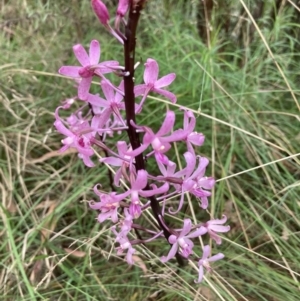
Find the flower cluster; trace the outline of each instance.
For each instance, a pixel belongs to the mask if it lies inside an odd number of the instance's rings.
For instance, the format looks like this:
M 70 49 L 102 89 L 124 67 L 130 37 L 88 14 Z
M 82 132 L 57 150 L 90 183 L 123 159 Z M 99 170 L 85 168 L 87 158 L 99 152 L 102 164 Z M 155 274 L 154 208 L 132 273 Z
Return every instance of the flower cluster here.
M 177 100 L 176 96 L 166 88 L 176 79 L 175 72 L 159 77 L 159 65 L 154 59 L 148 58 L 144 65 L 143 83 L 135 85 L 134 74 L 135 69 L 133 41 L 139 14 L 146 0 L 119 0 L 114 28 L 109 25 L 110 17 L 107 7 L 99 0 L 92 0 L 91 5 L 100 22 L 124 48 L 125 66 L 114 60 L 100 62 L 101 47 L 98 41 L 92 39 L 88 53 L 80 43 L 72 48 L 80 66 L 64 66 L 59 69 L 59 73 L 72 78 L 77 88 L 77 96 L 68 100 L 56 109 L 54 126 L 65 137 L 62 141 L 63 146 L 60 151 L 64 151 L 70 148 L 76 148 L 79 157 L 87 167 L 94 167 L 97 161 L 94 155 L 98 148 L 105 151 L 106 156 L 100 159 L 100 163 L 110 165 L 114 173 L 110 191 L 102 190 L 102 185 L 96 184 L 93 190 L 99 201 L 89 201 L 90 208 L 98 211 L 98 221 L 102 223 L 108 220 L 114 224 L 111 229 L 116 241 L 118 254 L 126 253 L 126 259 L 129 264 L 135 263 L 132 256 L 136 251 L 135 245 L 148 243 L 156 239 L 167 241 L 171 247 L 169 253 L 161 258 L 162 263 L 174 258 L 181 259 L 198 260 L 199 276 L 197 282 L 201 282 L 203 275 L 203 267 L 210 271 L 209 262 L 224 258 L 222 253 L 209 257 L 211 248 L 207 245 L 203 247 L 202 257 L 197 256 L 192 239 L 207 235 L 218 244 L 222 244 L 219 234 L 229 231 L 230 227 L 225 224 L 227 219 L 224 215 L 221 220 L 215 219 L 193 225 L 189 218 L 184 219 L 182 228 L 174 229 L 168 226 L 165 217 L 166 208 L 171 216 L 180 212 L 184 205 L 186 194 L 190 194 L 197 201 L 199 209 L 207 209 L 209 205 L 208 199 L 215 184 L 215 178 L 204 176 L 209 162 L 207 158 L 197 155 L 198 149 L 205 141 L 204 135 L 195 131 L 196 119 L 193 113 L 186 109 L 182 109 L 183 117 L 183 127 L 175 129 L 175 111 L 167 110 L 159 129 L 155 131 L 150 127 L 135 120 L 140 115 L 147 102 L 147 96 L 151 93 L 157 93 L 174 104 Z M 184 143 L 186 151 L 183 155 L 185 162 L 184 168 L 178 169 L 176 163 L 172 161 L 172 147 L 175 142 Z M 137 222 L 150 207 L 157 221 L 158 231 L 140 226 Z M 80 107 L 66 119 L 61 117 L 59 112 L 70 108 L 74 101 L 80 102 Z M 129 140 L 117 141 L 114 148 L 108 141 L 116 141 L 116 133 L 127 132 Z M 156 174 L 149 174 L 146 168 L 146 161 L 150 160 L 156 168 Z M 92 81 L 99 82 L 101 89 L 98 94 L 91 94 Z M 132 232 L 134 228 L 143 233 L 144 239 L 133 239 Z M 179 201 L 175 209 L 170 204 L 170 198 L 178 196 Z M 116 82 L 108 79 L 106 75 L 110 73 L 115 74 Z

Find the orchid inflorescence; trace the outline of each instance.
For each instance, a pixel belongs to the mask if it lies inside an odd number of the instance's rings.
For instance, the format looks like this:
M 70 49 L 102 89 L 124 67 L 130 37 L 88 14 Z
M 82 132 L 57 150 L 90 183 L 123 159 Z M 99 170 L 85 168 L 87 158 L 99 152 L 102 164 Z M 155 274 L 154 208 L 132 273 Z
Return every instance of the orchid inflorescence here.
M 176 96 L 165 88 L 175 80 L 175 72 L 159 78 L 159 65 L 154 59 L 148 58 L 144 65 L 143 84 L 135 85 L 134 73 L 137 65 L 134 60 L 135 48 L 135 33 L 140 13 L 146 0 L 119 0 L 114 28 L 109 25 L 110 19 L 107 7 L 99 0 L 91 0 L 92 7 L 99 20 L 124 48 L 125 66 L 114 60 L 100 62 L 100 43 L 96 40 L 91 41 L 88 54 L 81 44 L 73 46 L 73 51 L 81 66 L 64 66 L 59 69 L 60 74 L 73 78 L 78 90 L 77 96 L 66 101 L 55 110 L 55 128 L 65 137 L 62 141 L 63 146 L 60 151 L 64 151 L 70 148 L 77 149 L 79 157 L 87 167 L 94 167 L 96 162 L 92 160 L 98 147 L 107 155 L 99 160 L 103 163 L 109 165 L 114 174 L 110 192 L 103 191 L 100 184 L 94 185 L 94 191 L 100 201 L 89 201 L 90 208 L 98 211 L 98 221 L 102 223 L 109 219 L 114 225 L 110 228 L 118 244 L 117 251 L 119 255 L 127 252 L 126 259 L 129 264 L 134 264 L 135 245 L 148 243 L 156 239 L 166 239 L 171 247 L 169 253 L 160 259 L 164 263 L 175 257 L 181 262 L 185 259 L 198 260 L 199 272 L 197 283 L 202 281 L 204 269 L 211 270 L 209 262 L 224 258 L 222 252 L 210 257 L 210 245 L 203 246 L 202 258 L 193 251 L 194 244 L 192 239 L 208 234 L 217 244 L 221 244 L 221 237 L 217 234 L 229 231 L 230 227 L 225 225 L 227 218 L 213 219 L 206 222 L 193 225 L 189 218 L 184 219 L 182 229 L 172 229 L 165 219 L 167 210 L 169 217 L 178 213 L 183 207 L 188 193 L 197 200 L 200 208 L 206 210 L 209 204 L 208 198 L 215 183 L 214 178 L 204 176 L 209 162 L 207 158 L 196 155 L 196 149 L 204 143 L 204 134 L 195 132 L 196 118 L 192 112 L 183 108 L 183 128 L 174 130 L 175 122 L 175 113 L 168 109 L 158 131 L 154 131 L 149 126 L 137 123 L 136 116 L 141 114 L 149 93 L 156 93 L 166 98 L 172 103 L 176 103 Z M 181 169 L 169 159 L 168 153 L 176 141 L 186 143 L 186 151 L 183 155 L 186 165 Z M 157 229 L 151 230 L 137 224 L 138 219 L 150 209 L 157 222 Z M 60 115 L 60 110 L 69 109 L 75 100 L 81 102 L 81 107 L 64 120 Z M 118 141 L 112 149 L 107 140 L 123 132 L 127 132 L 129 141 Z M 92 80 L 100 80 L 101 94 L 90 94 Z M 146 169 L 146 159 L 155 162 L 158 174 L 149 174 Z M 133 230 L 142 231 L 148 239 L 131 239 Z M 114 73 L 118 79 L 123 78 L 117 85 L 104 76 L 109 73 Z M 179 197 L 177 208 L 173 208 L 168 200 L 173 197 Z M 138 104 L 136 99 L 141 99 Z

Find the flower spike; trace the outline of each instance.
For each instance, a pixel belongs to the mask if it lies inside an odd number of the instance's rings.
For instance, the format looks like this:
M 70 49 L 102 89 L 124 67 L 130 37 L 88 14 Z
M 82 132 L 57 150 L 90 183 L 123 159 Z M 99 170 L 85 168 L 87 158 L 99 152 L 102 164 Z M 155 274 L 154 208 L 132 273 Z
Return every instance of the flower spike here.
M 157 130 L 141 120 L 151 120 L 137 115 L 141 112 L 149 94 L 155 93 L 167 99 L 173 104 L 177 101 L 176 95 L 166 89 L 175 80 L 176 74 L 172 72 L 159 78 L 159 64 L 154 58 L 148 58 L 144 65 L 143 80 L 140 84 L 136 82 L 141 76 L 135 76 L 139 69 L 136 60 L 136 35 L 141 12 L 148 0 L 120 0 L 115 4 L 116 14 L 113 28 L 110 24 L 112 20 L 104 0 L 90 0 L 91 6 L 97 18 L 107 31 L 122 44 L 124 57 L 124 66 L 113 60 L 100 62 L 101 48 L 98 40 L 92 40 L 87 51 L 82 44 L 73 45 L 73 51 L 78 62 L 78 66 L 62 66 L 58 72 L 73 79 L 72 85 L 77 89 L 77 96 L 74 92 L 71 98 L 66 98 L 55 111 L 54 127 L 63 136 L 61 152 L 71 148 L 76 149 L 79 157 L 88 168 L 100 164 L 100 170 L 96 171 L 97 177 L 101 183 L 94 186 L 93 191 L 96 197 L 88 202 L 89 209 L 94 210 L 98 222 L 111 231 L 115 239 L 117 255 L 123 256 L 129 265 L 138 264 L 137 259 L 144 254 L 137 254 L 141 249 L 134 246 L 160 240 L 170 247 L 167 253 L 160 260 L 165 263 L 176 257 L 178 264 L 182 267 L 186 261 L 197 260 L 199 268 L 197 283 L 202 281 L 205 270 L 211 271 L 210 263 L 224 257 L 222 252 L 210 257 L 211 250 L 209 245 L 203 247 L 202 236 L 206 235 L 205 240 L 212 239 L 219 245 L 223 242 L 218 234 L 230 231 L 226 216 L 204 222 L 196 220 L 194 225 L 188 215 L 194 208 L 180 212 L 185 206 L 187 194 L 192 198 L 189 206 L 197 205 L 197 209 L 207 211 L 209 204 L 208 199 L 216 182 L 214 178 L 205 176 L 209 160 L 199 155 L 197 148 L 205 142 L 205 136 L 201 133 L 196 132 L 196 118 L 191 110 L 184 107 L 179 107 L 183 114 L 183 128 L 173 129 L 177 125 L 175 112 L 167 109 L 165 113 L 159 111 L 156 117 L 161 119 Z M 202 246 L 202 257 L 197 257 L 197 251 Z M 91 90 L 91 84 L 95 79 L 99 83 Z M 184 145 L 184 151 L 180 153 L 181 147 L 176 148 L 179 143 Z M 178 160 L 175 164 L 172 160 L 175 154 Z M 108 55 L 122 52 L 112 50 Z M 108 175 L 101 169 L 107 167 Z M 66 118 L 62 117 L 75 108 Z M 94 155 L 98 157 L 97 161 L 92 160 Z M 137 105 L 135 97 L 141 99 Z M 106 77 L 111 72 L 114 76 Z M 173 216 L 179 212 L 181 216 Z M 150 221 L 146 215 L 152 216 Z M 201 219 L 202 214 L 196 214 Z M 168 208 L 170 215 L 166 214 Z

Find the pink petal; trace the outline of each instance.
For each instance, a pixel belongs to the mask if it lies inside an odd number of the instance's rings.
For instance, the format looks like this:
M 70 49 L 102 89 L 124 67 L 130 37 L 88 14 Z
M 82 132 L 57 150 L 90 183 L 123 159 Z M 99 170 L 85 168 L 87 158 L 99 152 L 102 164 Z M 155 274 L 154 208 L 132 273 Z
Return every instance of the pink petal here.
M 113 223 L 117 223 L 118 221 L 118 214 L 117 210 L 113 210 L 112 212 L 111 210 L 111 220 Z
M 99 214 L 97 218 L 98 222 L 101 223 L 106 220 L 111 216 L 111 212 L 110 211 L 108 212 L 104 212 Z
M 88 97 L 89 91 L 92 81 L 92 77 L 88 77 L 90 78 L 82 78 L 79 84 L 78 89 L 78 98 L 82 100 L 86 100 Z
M 200 283 L 201 282 L 203 278 L 204 272 L 203 266 L 202 265 L 199 267 L 198 280 L 193 281 L 196 283 Z
M 183 192 L 194 192 L 194 189 L 193 188 L 196 184 L 196 182 L 190 178 L 189 178 L 185 180 L 184 181 L 182 185 L 182 188 Z
M 95 131 L 101 131 L 104 127 L 106 123 L 109 119 L 112 112 L 110 108 L 106 108 L 102 113 L 101 115 L 97 115 L 93 116 L 92 121 L 92 126 Z
M 89 203 L 89 207 L 94 210 L 101 210 L 102 206 L 103 208 L 103 204 L 102 202 L 98 202 L 90 201 Z
M 167 111 L 164 121 L 160 129 L 155 136 L 158 137 L 160 137 L 166 134 L 172 130 L 174 126 L 175 120 L 175 113 L 172 111 Z
M 220 233 L 224 233 L 229 231 L 230 230 L 230 226 L 215 225 L 211 225 L 209 228 L 210 230 Z
M 80 44 L 76 44 L 78 45 L 73 46 L 73 51 L 77 59 L 83 67 L 90 65 L 90 61 L 87 53 L 83 46 Z
M 144 170 L 139 170 L 137 174 L 137 176 L 135 181 L 132 185 L 132 190 L 139 190 L 143 189 L 147 185 L 148 173 Z
M 171 145 L 169 144 L 164 144 L 164 150 L 159 151 L 161 152 L 155 151 L 154 150 L 154 155 L 157 163 L 160 162 L 164 164 L 168 164 L 169 159 L 168 158 L 165 154 L 161 153 L 163 152 L 167 152 L 171 147 Z
M 189 219 L 184 219 L 184 223 L 183 228 L 179 236 L 179 238 L 185 237 L 191 230 L 192 224 L 191 220 Z
M 84 155 L 80 156 L 82 157 L 84 163 L 87 167 L 91 167 L 90 168 L 95 166 L 95 165 L 92 161 L 89 156 Z
M 109 105 L 108 101 L 102 98 L 97 95 L 92 94 L 88 94 L 87 101 L 91 104 L 96 106 L 105 108 L 109 106 Z
M 220 253 L 219 253 L 215 255 L 210 257 L 208 260 L 210 262 L 216 261 L 224 258 L 226 256 L 224 254 Z
M 224 224 L 227 220 L 227 219 L 226 215 L 222 215 L 222 219 L 217 219 L 211 220 L 207 222 L 209 225 Z
M 180 129 L 176 130 L 172 133 L 172 134 L 167 137 L 163 137 L 162 136 L 161 141 L 166 142 L 172 142 L 184 140 L 186 136 L 186 132 L 184 130 Z
M 96 40 L 92 40 L 90 44 L 89 53 L 89 60 L 91 65 L 97 65 L 100 59 L 100 45 L 98 41 Z
M 197 180 L 197 182 L 198 186 L 199 186 L 205 189 L 212 189 L 214 187 L 215 183 L 215 179 L 211 177 L 206 177 L 208 178 L 202 178 L 199 180 Z
M 169 213 L 175 215 L 173 214 L 177 214 L 181 209 L 183 205 L 184 200 L 184 196 L 185 194 L 182 190 L 181 195 L 181 197 L 179 203 L 179 205 L 176 211 L 172 211 L 173 208 L 171 208 L 169 209 Z
M 176 255 L 178 248 L 178 244 L 177 243 L 173 244 L 166 258 L 165 256 L 161 257 L 161 261 L 164 263 L 168 261 Z
M 141 101 L 135 110 L 138 115 L 141 111 L 144 103 L 151 89 L 150 89 L 146 86 L 145 86 L 146 88 L 144 92 L 143 93 L 143 97 Z
M 169 74 L 165 76 L 164 76 L 155 82 L 155 88 L 159 89 L 160 88 L 170 85 L 175 79 L 176 78 L 176 74 L 175 73 L 171 73 Z
M 149 145 L 148 144 L 144 144 L 142 145 L 136 149 L 135 150 L 126 152 L 125 156 L 126 155 L 127 155 L 131 157 L 135 157 L 140 154 L 144 151 L 146 150 Z
M 206 208 L 207 210 L 208 204 L 208 198 L 206 197 L 201 197 L 201 206 L 200 207 L 205 210 Z
M 123 79 L 118 87 L 119 90 L 123 92 L 123 94 L 121 94 L 117 92 L 115 94 L 115 102 L 120 103 L 122 101 L 124 93 L 124 82 Z
M 63 75 L 78 78 L 76 77 L 80 77 L 79 75 L 79 71 L 81 68 L 82 67 L 72 66 L 63 66 L 59 69 L 58 73 Z
M 150 145 L 156 137 L 156 136 L 152 131 L 150 128 L 146 127 L 144 127 L 144 129 L 146 132 L 143 138 L 143 144 Z
M 157 194 L 161 194 L 167 192 L 169 189 L 169 185 L 166 181 L 166 183 L 161 186 L 161 187 L 153 189 L 152 190 L 140 191 L 140 195 L 144 197 L 149 197 Z
M 98 64 L 97 65 L 97 69 L 96 67 L 95 72 L 96 74 L 98 69 L 98 73 L 103 74 L 110 73 L 114 71 L 114 69 L 113 67 L 119 66 L 119 62 L 115 61 L 105 61 Z
M 147 85 L 150 84 L 154 85 L 155 81 L 157 80 L 159 71 L 159 67 L 156 61 L 150 58 L 148 58 L 146 64 L 145 62 L 144 80 L 144 81 Z
M 185 177 L 188 178 L 189 178 L 193 171 L 194 171 L 196 163 L 196 159 L 195 155 L 191 154 L 193 153 L 187 152 L 184 155 L 185 159 L 187 164 L 185 169 L 186 173 L 185 171 Z
M 185 130 L 190 133 L 191 132 L 192 132 L 195 126 L 196 122 L 196 120 L 193 113 L 191 111 L 185 110 L 184 115 L 184 130 Z
M 140 84 L 142 85 L 138 85 L 134 87 L 134 91 L 135 97 L 137 97 L 145 93 L 145 91 L 147 88 L 148 87 L 144 84 Z
M 203 248 L 203 251 L 202 260 L 205 260 L 209 257 L 210 253 L 210 247 L 209 245 L 205 245 Z
M 117 143 L 117 147 L 119 155 L 124 156 L 125 152 L 126 154 L 127 148 L 127 143 L 124 141 L 118 141 Z
M 135 248 L 134 250 L 131 246 L 128 250 L 126 257 L 126 260 L 128 264 L 132 265 L 134 262 L 132 256 L 135 251 Z
M 176 164 L 174 162 L 170 161 L 169 160 L 167 168 L 167 172 L 168 176 L 170 176 L 174 175 L 174 173 L 176 169 Z
M 112 199 L 111 203 L 119 202 L 121 201 L 131 194 L 131 190 L 129 190 L 121 194 L 117 194 L 119 195 L 115 194 L 111 195 Z
M 75 136 L 70 130 L 66 128 L 64 124 L 62 123 L 63 122 L 57 119 L 54 123 L 55 128 L 56 126 L 57 131 L 64 135 L 68 137 L 73 137 Z
M 123 160 L 119 159 L 120 158 L 110 157 L 104 157 L 106 158 L 102 158 L 98 161 L 114 166 L 122 166 Z
M 120 183 L 119 183 L 122 176 L 122 170 L 120 167 L 116 172 L 114 176 L 114 186 L 115 184 L 118 188 L 120 185 Z
M 82 157 L 89 157 L 93 155 L 94 153 L 94 151 L 90 148 L 81 147 L 78 143 L 75 143 L 75 147 L 76 147 L 79 153 L 79 157 L 83 159 L 85 159 Z
M 206 228 L 202 226 L 190 234 L 186 236 L 189 238 L 193 238 L 201 236 L 207 233 L 207 228 Z
M 162 175 L 166 177 L 168 176 L 167 169 L 166 169 L 164 164 L 162 162 L 158 161 L 157 162 L 158 166 L 160 171 Z
M 112 85 L 109 81 L 109 80 L 104 81 L 103 79 L 101 82 L 101 87 L 105 97 L 107 101 L 111 103 L 114 102 L 115 98 L 115 94 L 113 88 L 110 86 Z
M 200 146 L 204 143 L 205 139 L 205 137 L 202 133 L 192 132 L 187 138 L 189 142 L 190 142 L 195 145 Z
M 200 176 L 201 178 L 204 175 L 206 168 L 209 163 L 209 160 L 207 158 L 203 157 L 202 158 L 201 156 L 200 161 L 197 168 L 193 174 L 192 177 L 195 178 Z
M 168 90 L 154 88 L 153 91 L 154 92 L 155 92 L 166 97 L 167 98 L 173 103 L 176 103 L 177 102 L 177 98 L 176 95 L 171 92 L 167 91 Z

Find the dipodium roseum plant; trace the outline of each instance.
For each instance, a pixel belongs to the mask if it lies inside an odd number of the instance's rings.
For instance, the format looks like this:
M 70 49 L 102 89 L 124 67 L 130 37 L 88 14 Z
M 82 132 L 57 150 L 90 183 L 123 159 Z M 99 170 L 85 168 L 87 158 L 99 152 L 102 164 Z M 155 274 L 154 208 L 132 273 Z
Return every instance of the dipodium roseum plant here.
M 221 253 L 211 256 L 211 247 L 202 243 L 202 247 L 193 244 L 203 236 L 210 238 L 217 244 L 221 244 L 221 237 L 217 234 L 229 231 L 230 227 L 225 225 L 227 218 L 209 220 L 194 224 L 187 216 L 178 228 L 170 227 L 170 217 L 179 214 L 186 202 L 187 193 L 191 195 L 198 210 L 206 210 L 209 206 L 209 199 L 216 180 L 204 175 L 209 162 L 207 158 L 197 155 L 197 150 L 204 142 L 204 135 L 195 131 L 196 121 L 194 114 L 190 111 L 182 108 L 183 114 L 183 128 L 175 128 L 175 113 L 171 110 L 167 110 L 158 130 L 152 129 L 149 125 L 140 123 L 138 116 L 142 114 L 144 108 L 147 104 L 147 98 L 150 93 L 158 94 L 173 103 L 177 101 L 176 95 L 166 89 L 176 78 L 175 73 L 160 76 L 158 62 L 152 58 L 147 58 L 144 64 L 143 83 L 135 84 L 135 70 L 137 66 L 135 59 L 136 31 L 141 11 L 147 0 L 119 0 L 114 25 L 110 25 L 111 21 L 107 7 L 99 0 L 92 0 L 91 5 L 98 19 L 124 49 L 124 62 L 100 60 L 101 50 L 100 43 L 96 40 L 91 40 L 88 52 L 79 44 L 72 47 L 78 62 L 77 66 L 64 66 L 59 69 L 60 74 L 73 78 L 77 89 L 77 97 L 67 101 L 55 111 L 55 127 L 64 137 L 62 151 L 72 148 L 77 149 L 79 157 L 87 167 L 91 168 L 101 164 L 109 165 L 114 172 L 110 176 L 111 183 L 107 189 L 98 183 L 94 185 L 95 200 L 88 201 L 90 208 L 97 211 L 99 223 L 111 223 L 111 233 L 115 238 L 117 255 L 125 254 L 128 264 L 134 264 L 133 254 L 138 253 L 137 244 L 147 244 L 157 240 L 170 246 L 168 254 L 159 254 L 161 262 L 165 263 L 175 258 L 181 266 L 188 261 L 197 261 L 199 268 L 197 283 L 203 279 L 204 269 L 211 271 L 210 263 L 225 257 Z M 184 167 L 180 169 L 169 157 L 175 142 L 185 144 L 185 151 L 182 155 L 185 162 Z M 156 220 L 155 228 L 139 224 L 148 210 Z M 64 120 L 60 115 L 60 111 L 69 109 L 76 99 L 81 107 Z M 101 89 L 96 94 L 92 94 L 90 88 L 93 81 L 99 81 Z M 124 132 L 128 138 L 118 142 L 112 147 L 112 141 L 116 141 L 115 136 L 119 136 L 120 132 Z M 150 174 L 146 169 L 146 161 L 152 161 L 156 171 Z M 97 162 L 95 153 L 101 149 L 106 155 Z M 115 73 L 115 81 L 111 81 L 105 76 L 110 73 Z M 169 202 L 172 197 L 172 206 Z M 174 203 L 174 198 L 179 201 Z

